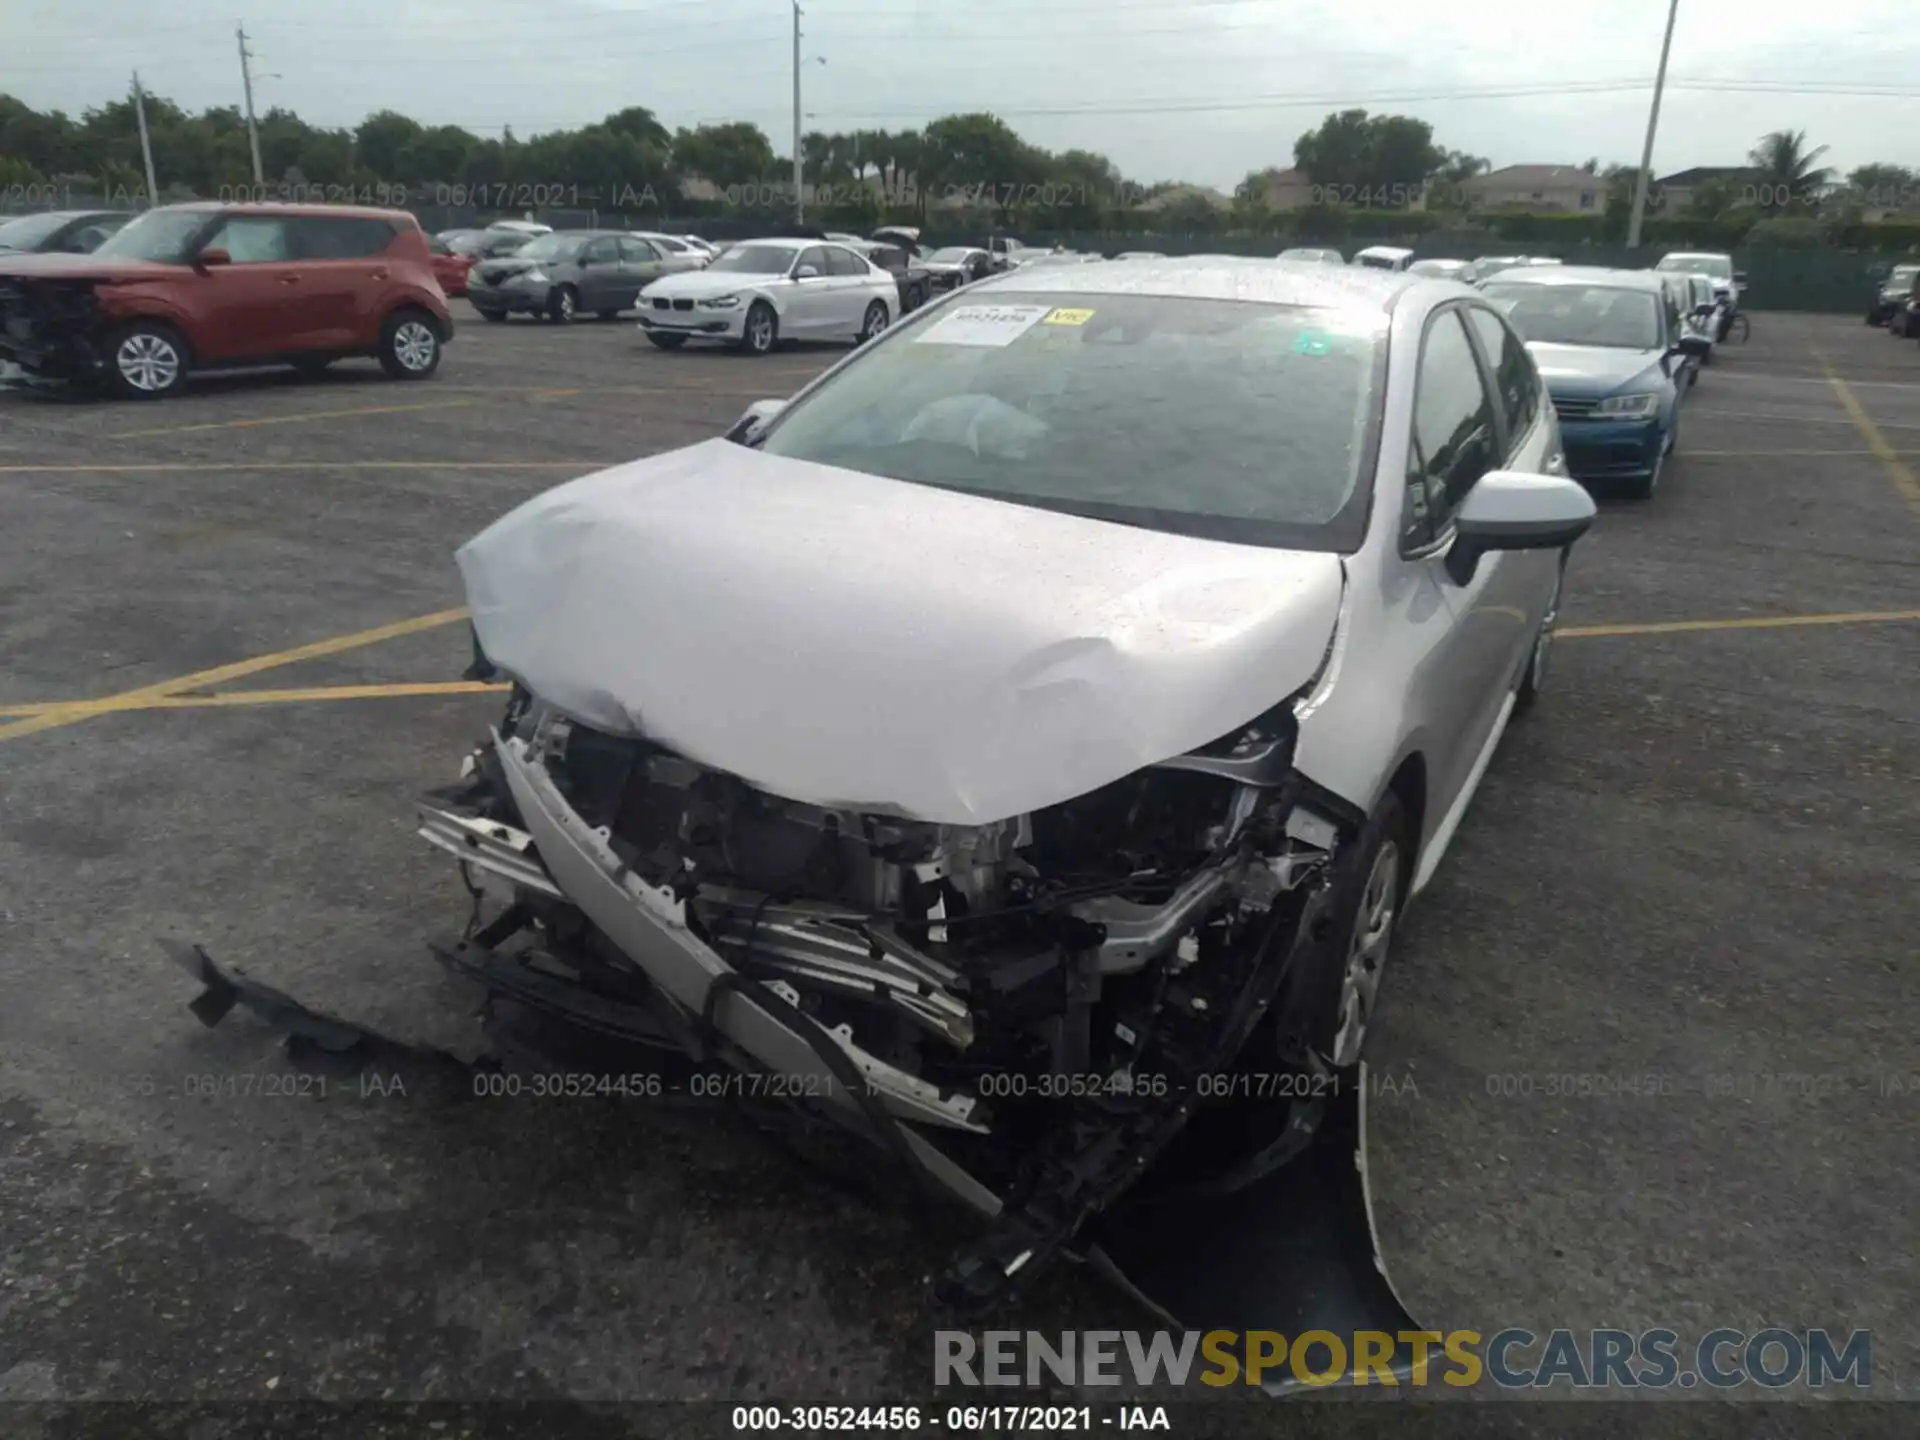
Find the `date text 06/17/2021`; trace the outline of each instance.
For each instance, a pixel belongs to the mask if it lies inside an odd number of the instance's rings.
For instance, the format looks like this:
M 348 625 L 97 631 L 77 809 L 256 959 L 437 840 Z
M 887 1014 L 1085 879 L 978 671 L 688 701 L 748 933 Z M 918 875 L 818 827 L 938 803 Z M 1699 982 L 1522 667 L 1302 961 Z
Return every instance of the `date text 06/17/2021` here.
M 753 1405 L 733 1407 L 730 1426 L 735 1433 L 810 1434 L 840 1433 L 999 1436 L 1011 1433 L 1057 1433 L 1086 1434 L 1098 1431 L 1172 1431 L 1172 1425 L 1164 1406 L 1129 1404 L 1103 1406 L 1079 1405 L 996 1404 L 947 1406 Z

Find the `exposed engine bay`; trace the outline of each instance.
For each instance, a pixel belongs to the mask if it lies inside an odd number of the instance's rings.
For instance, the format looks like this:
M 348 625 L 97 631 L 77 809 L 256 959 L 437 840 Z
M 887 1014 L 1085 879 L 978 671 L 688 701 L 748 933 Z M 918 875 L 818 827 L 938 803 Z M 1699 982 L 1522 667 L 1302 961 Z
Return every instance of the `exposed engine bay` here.
M 421 835 L 460 858 L 477 906 L 468 937 L 442 958 L 522 999 L 558 985 L 603 1010 L 600 1028 L 787 1077 L 786 1097 L 879 1140 L 939 1189 L 998 1221 L 984 1244 L 948 1277 L 955 1298 L 991 1299 L 1016 1272 L 1070 1245 L 1081 1226 L 1131 1187 L 1206 1101 L 1208 1078 L 1254 1052 L 1265 1069 L 1318 1063 L 1289 1037 L 1285 983 L 1317 927 L 1345 815 L 1290 768 L 1295 722 L 1290 701 L 1220 741 L 1059 805 L 977 827 L 926 823 L 787 802 L 645 740 L 607 736 L 546 708 L 517 687 L 501 728 L 468 759 L 464 783 L 421 802 Z M 501 908 L 483 925 L 485 893 L 497 891 Z
M 104 364 L 96 340 L 101 324 L 100 306 L 93 282 L 82 280 L 40 281 L 0 278 L 0 362 L 18 363 L 30 375 L 62 380 L 96 374 Z

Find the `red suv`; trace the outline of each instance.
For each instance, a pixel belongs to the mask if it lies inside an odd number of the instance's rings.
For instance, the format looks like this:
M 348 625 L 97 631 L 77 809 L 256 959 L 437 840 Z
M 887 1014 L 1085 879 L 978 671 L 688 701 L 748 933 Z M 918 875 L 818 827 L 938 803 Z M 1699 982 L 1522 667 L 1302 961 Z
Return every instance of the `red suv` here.
M 395 379 L 422 379 L 434 373 L 454 326 L 432 266 L 427 238 L 411 215 L 395 211 L 324 206 L 193 204 L 155 208 L 136 218 L 88 255 L 0 256 L 0 360 L 16 362 L 31 378 L 104 381 L 129 398 L 157 398 L 181 391 L 190 372 L 276 363 L 315 373 L 341 357 L 374 356 Z

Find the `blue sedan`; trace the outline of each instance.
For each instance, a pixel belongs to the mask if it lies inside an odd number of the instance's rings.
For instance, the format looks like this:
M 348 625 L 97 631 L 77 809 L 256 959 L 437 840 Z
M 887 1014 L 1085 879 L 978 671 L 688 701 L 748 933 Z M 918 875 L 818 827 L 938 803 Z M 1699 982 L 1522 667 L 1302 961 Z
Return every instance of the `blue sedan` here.
M 1509 271 L 1482 285 L 1483 292 L 1504 310 L 1531 350 L 1558 415 L 1568 468 L 1577 479 L 1613 484 L 1638 499 L 1652 496 L 1676 443 L 1680 408 L 1687 389 L 1689 361 L 1707 348 L 1707 341 L 1689 330 L 1659 276 L 1646 272 L 1566 267 Z

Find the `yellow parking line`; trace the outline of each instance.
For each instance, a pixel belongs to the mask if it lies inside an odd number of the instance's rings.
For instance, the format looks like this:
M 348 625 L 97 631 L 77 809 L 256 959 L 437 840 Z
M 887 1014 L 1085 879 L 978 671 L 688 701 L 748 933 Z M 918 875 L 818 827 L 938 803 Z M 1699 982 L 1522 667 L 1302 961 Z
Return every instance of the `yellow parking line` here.
M 1790 616 L 1629 624 L 1599 625 L 1555 628 L 1555 637 L 1561 639 L 1820 626 L 1873 623 L 1920 621 L 1920 609 L 1903 611 L 1834 613 Z
M 32 464 L 0 465 L 0 474 L 166 473 L 231 472 L 310 472 L 334 470 L 408 471 L 419 470 L 458 469 L 484 471 L 567 470 L 583 473 L 623 463 L 619 460 L 519 461 L 472 461 L 451 459 L 447 460 L 251 462 L 151 462 L 108 464 Z
M 1850 419 L 1875 456 L 1879 458 L 1896 487 L 1907 501 L 1916 517 L 1920 519 L 1920 478 L 1892 447 L 1847 384 L 1832 366 L 1825 354 L 1816 348 L 1813 352 L 1831 388 Z
M 106 437 L 112 439 L 140 438 L 242 428 L 247 428 L 386 414 L 412 413 L 455 408 L 469 408 L 481 403 L 475 400 L 462 399 L 403 405 L 364 407 L 352 409 L 314 412 L 114 432 Z
M 181 694 L 160 696 L 116 705 L 113 712 L 156 709 L 224 708 L 295 703 L 493 693 L 508 690 L 510 686 L 502 683 L 454 681 L 450 682 L 409 683 L 233 691 L 204 695 Z M 0 716 L 32 716 L 72 710 L 73 706 L 65 701 L 22 705 L 0 705 Z
M 463 607 L 434 613 L 259 656 L 93 700 L 64 703 L 0 728 L 0 740 L 13 739 L 74 723 L 94 715 L 142 708 L 146 703 L 307 660 L 332 655 L 466 620 L 469 612 Z

